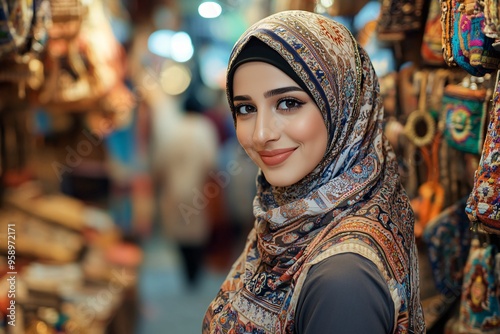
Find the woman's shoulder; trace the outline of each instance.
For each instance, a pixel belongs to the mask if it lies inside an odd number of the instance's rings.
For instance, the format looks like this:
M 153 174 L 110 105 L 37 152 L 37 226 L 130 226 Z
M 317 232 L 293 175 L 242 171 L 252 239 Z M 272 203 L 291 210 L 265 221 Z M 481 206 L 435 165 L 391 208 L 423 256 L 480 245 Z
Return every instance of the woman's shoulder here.
M 303 334 L 313 333 L 322 328 L 329 328 L 329 332 L 349 332 L 391 333 L 395 320 L 394 304 L 387 283 L 377 267 L 372 261 L 357 254 L 351 253 L 345 253 L 332 256 L 312 266 L 306 277 L 299 296 L 296 315 L 297 332 Z

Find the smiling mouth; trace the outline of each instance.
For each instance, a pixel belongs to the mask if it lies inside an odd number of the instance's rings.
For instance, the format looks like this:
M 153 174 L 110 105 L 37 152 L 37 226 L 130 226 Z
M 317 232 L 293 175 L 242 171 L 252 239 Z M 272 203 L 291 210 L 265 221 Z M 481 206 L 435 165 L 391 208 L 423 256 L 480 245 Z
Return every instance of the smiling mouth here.
M 259 152 L 261 159 L 264 163 L 265 164 L 269 166 L 273 166 L 278 165 L 285 161 L 295 150 L 297 148 L 290 148 L 286 149 L 282 149 L 269 151 L 263 151 Z

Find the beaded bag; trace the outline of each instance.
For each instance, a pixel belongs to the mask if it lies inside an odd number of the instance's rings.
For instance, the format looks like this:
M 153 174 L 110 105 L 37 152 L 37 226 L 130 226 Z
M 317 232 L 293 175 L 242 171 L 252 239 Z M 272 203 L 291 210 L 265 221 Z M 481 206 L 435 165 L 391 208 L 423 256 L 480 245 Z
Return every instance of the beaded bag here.
M 500 94 L 497 76 L 497 86 L 493 98 L 493 105 L 490 109 L 489 114 L 489 122 L 486 131 L 486 137 L 482 149 L 480 162 L 474 177 L 474 184 L 467 203 L 466 211 L 471 221 L 480 223 L 486 231 L 491 233 L 500 234 Z
M 445 42 L 450 43 L 449 49 L 451 49 L 453 62 L 455 63 L 472 75 L 477 76 L 483 76 L 487 73 L 491 73 L 498 68 L 500 60 L 500 54 L 494 49 L 493 44 L 494 40 L 486 36 L 483 31 L 483 27 L 485 22 L 484 8 L 482 2 L 475 0 L 454 0 L 447 1 L 447 5 L 451 5 L 451 13 L 447 12 L 447 14 L 452 16 L 446 19 L 447 38 Z
M 459 333 L 469 334 L 478 333 L 498 333 L 500 330 L 500 306 L 497 294 L 498 279 L 496 273 L 496 261 L 497 249 L 495 245 L 489 241 L 481 240 L 476 231 L 476 235 L 472 240 L 470 250 L 464 270 L 464 274 L 460 307 L 458 328 Z

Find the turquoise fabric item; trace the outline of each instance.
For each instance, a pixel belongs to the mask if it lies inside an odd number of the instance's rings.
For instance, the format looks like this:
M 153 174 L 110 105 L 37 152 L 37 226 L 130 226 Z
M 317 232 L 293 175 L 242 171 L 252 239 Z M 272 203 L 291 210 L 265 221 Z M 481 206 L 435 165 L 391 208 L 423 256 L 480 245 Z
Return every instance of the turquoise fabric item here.
M 453 96 L 445 93 L 442 100 L 442 105 L 444 109 L 445 117 L 445 123 L 444 136 L 449 146 L 459 151 L 476 154 L 480 153 L 483 138 L 482 133 L 482 127 L 484 119 L 483 110 L 484 100 L 476 100 Z
M 465 13 L 462 7 L 463 3 L 456 1 L 453 8 L 453 33 L 451 38 L 452 46 L 452 51 L 454 59 L 458 66 L 465 70 L 470 74 L 474 76 L 482 76 L 493 71 L 498 68 L 498 64 L 500 60 L 500 55 L 492 48 L 493 39 L 489 38 L 483 33 L 484 19 L 484 13 L 478 9 L 472 14 Z
M 470 64 L 469 53 L 469 40 L 471 32 L 471 21 L 466 15 L 461 12 L 460 8 L 461 2 L 456 1 L 454 5 L 453 12 L 454 19 L 453 21 L 452 48 L 453 57 L 458 66 L 462 68 L 472 75 L 477 76 L 482 76 L 485 74 L 480 66 L 473 66 Z
M 496 295 L 495 257 L 498 252 L 494 244 L 489 243 L 485 246 L 480 244 L 479 240 L 473 240 L 470 253 L 466 264 L 465 269 L 460 308 L 459 329 L 461 333 L 497 333 L 500 329 L 500 309 L 499 300 Z

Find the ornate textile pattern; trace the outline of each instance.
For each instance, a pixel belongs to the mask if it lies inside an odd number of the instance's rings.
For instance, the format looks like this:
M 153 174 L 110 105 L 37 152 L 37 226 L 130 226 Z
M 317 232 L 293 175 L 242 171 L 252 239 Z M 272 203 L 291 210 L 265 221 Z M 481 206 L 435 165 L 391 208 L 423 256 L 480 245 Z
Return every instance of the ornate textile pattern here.
M 465 212 L 466 199 L 464 198 L 442 211 L 442 213 L 427 224 L 425 228 L 423 238 L 428 248 L 428 254 L 431 265 L 434 282 L 438 291 L 445 296 L 459 296 L 461 291 L 465 261 L 469 252 L 471 235 L 470 228 L 470 222 Z
M 483 227 L 486 231 L 491 233 L 500 234 L 500 86 L 497 85 L 496 91 L 493 96 L 493 104 L 489 112 L 489 121 L 485 140 L 483 145 L 480 162 L 478 168 L 475 173 L 474 184 L 473 188 L 468 199 L 466 211 L 471 221 L 477 223 L 481 223 Z
M 471 247 L 464 270 L 464 274 L 462 291 L 459 314 L 459 333 L 469 333 L 473 334 L 480 333 L 498 333 L 500 329 L 500 306 L 498 296 L 495 268 L 496 264 L 496 255 L 498 251 L 495 244 L 488 243 L 486 244 L 480 242 L 476 237 L 471 243 Z
M 311 266 L 327 257 L 347 252 L 360 254 L 376 264 L 386 279 L 395 304 L 397 322 L 395 333 L 423 333 L 425 329 L 419 298 L 418 265 L 413 231 L 414 217 L 408 198 L 400 183 L 395 156 L 383 134 L 382 126 L 383 112 L 377 77 L 367 55 L 344 26 L 321 15 L 303 11 L 285 11 L 273 15 L 253 25 L 237 42 L 230 58 L 229 67 L 250 38 L 258 38 L 279 53 L 285 59 L 307 86 L 321 112 L 329 134 L 327 150 L 318 167 L 297 183 L 288 187 L 274 187 L 269 184 L 261 172 L 257 177 L 257 195 L 254 201 L 255 226 L 248 238 L 244 252 L 233 266 L 215 299 L 208 308 L 203 324 L 203 333 L 294 333 L 296 304 L 304 281 Z M 232 106 L 232 97 L 228 95 L 228 101 Z

